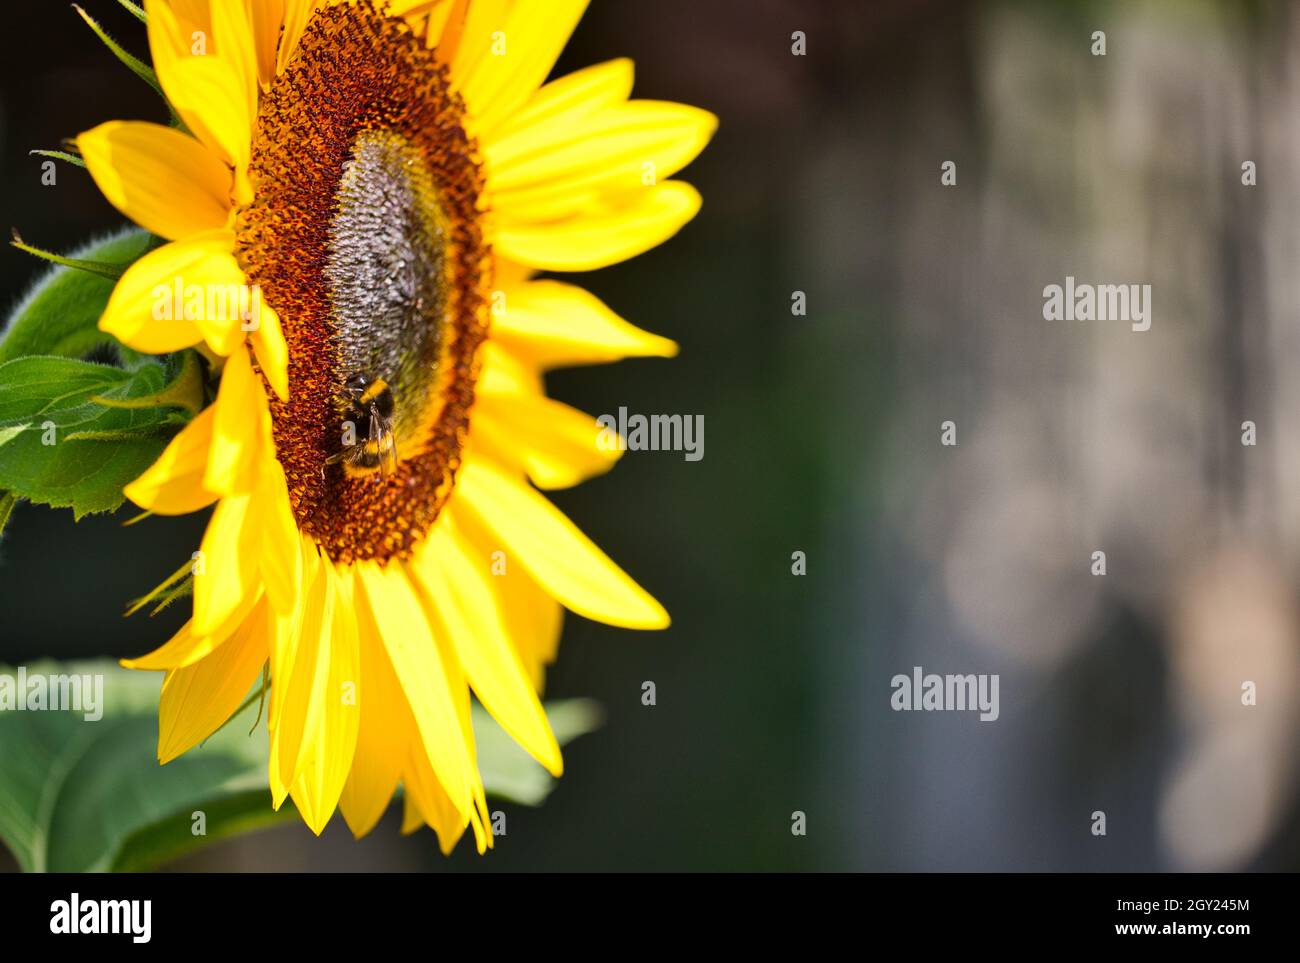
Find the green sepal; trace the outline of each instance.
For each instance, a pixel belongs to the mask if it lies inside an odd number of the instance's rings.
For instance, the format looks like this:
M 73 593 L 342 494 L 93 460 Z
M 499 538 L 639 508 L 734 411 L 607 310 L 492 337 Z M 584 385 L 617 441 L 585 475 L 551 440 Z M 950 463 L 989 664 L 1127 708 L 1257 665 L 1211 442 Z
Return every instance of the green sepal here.
M 62 160 L 75 165 L 83 169 L 87 168 L 84 159 L 77 155 L 66 151 L 43 149 L 35 149 L 29 151 L 29 155 L 40 156 Z
M 114 287 L 114 281 L 108 277 L 56 265 L 39 278 L 8 318 L 0 342 L 0 364 L 27 355 L 82 357 L 103 346 L 111 346 L 124 363 L 138 366 L 142 357 L 121 345 L 109 334 L 98 329 L 98 323 Z M 122 271 L 151 248 L 152 236 L 136 228 L 126 228 L 107 237 L 93 241 L 73 252 L 72 258 L 110 264 Z
M 98 261 L 68 257 L 28 244 L 23 240 L 15 228 L 12 232 L 11 246 L 53 264 L 71 268 L 115 281 L 119 279 L 125 270 L 125 266 Z
M 73 4 L 74 9 L 120 62 L 151 87 L 166 103 L 170 116 L 172 125 L 180 129 L 186 129 L 183 122 L 163 90 L 154 69 L 125 50 L 88 14 L 78 4 Z M 132 4 L 122 4 L 135 15 L 137 11 Z M 146 18 L 143 10 L 138 10 L 138 16 L 143 22 Z
M 118 60 L 165 99 L 163 91 L 153 68 L 143 62 L 125 50 L 104 30 L 102 26 L 79 5 L 74 3 L 73 8 Z
M 170 408 L 182 408 L 195 416 L 204 408 L 205 394 L 205 380 L 203 365 L 196 351 L 187 350 L 180 353 L 180 369 L 172 381 L 161 391 L 153 395 L 127 398 L 97 397 L 91 400 L 104 406 L 125 409 Z
M 141 22 L 147 24 L 148 21 L 147 14 L 141 7 L 129 0 L 118 0 L 119 4 L 127 10 Z

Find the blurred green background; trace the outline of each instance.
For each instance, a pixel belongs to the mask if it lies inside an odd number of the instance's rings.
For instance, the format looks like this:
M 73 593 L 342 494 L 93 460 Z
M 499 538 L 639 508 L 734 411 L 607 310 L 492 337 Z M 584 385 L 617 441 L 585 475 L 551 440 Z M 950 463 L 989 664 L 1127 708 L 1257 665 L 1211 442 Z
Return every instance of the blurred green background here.
M 556 73 L 623 55 L 637 60 L 636 96 L 700 104 L 722 118 L 715 142 L 684 175 L 706 198 L 702 214 L 667 246 L 579 280 L 632 322 L 678 340 L 682 356 L 555 373 L 551 393 L 588 411 L 703 414 L 706 457 L 693 463 L 672 452 L 630 452 L 613 472 L 554 500 L 670 609 L 675 625 L 663 634 L 626 633 L 569 616 L 547 697 L 590 696 L 607 707 L 608 725 L 566 749 L 567 775 L 541 810 L 508 808 L 508 835 L 482 860 L 466 844 L 444 861 L 430 832 L 401 838 L 396 811 L 359 843 L 337 817 L 320 841 L 296 823 L 211 848 L 175 868 L 235 870 L 1035 870 L 1300 868 L 1300 813 L 1296 791 L 1300 427 L 1289 374 L 1300 362 L 1300 57 L 1300 8 L 1285 2 L 1050 3 L 760 0 L 595 2 Z M 198 543 L 204 519 L 85 519 L 20 505 L 0 548 L 0 662 L 144 653 L 169 636 L 184 611 L 123 620 L 123 602 L 159 582 Z M 152 92 L 118 65 L 66 4 L 21 0 L 10 7 L 0 90 L 4 221 L 34 243 L 61 250 L 121 223 L 82 171 L 62 166 L 56 187 L 41 186 L 39 159 L 26 155 L 112 117 L 164 119 Z M 1116 323 L 1043 321 L 1041 290 L 1065 278 L 1154 285 L 1154 324 L 1145 334 Z M 934 672 L 1001 674 L 1001 718 L 890 711 L 890 678 L 917 665 Z M 140 56 L 144 31 L 111 0 L 86 0 L 85 7 Z M 5 295 L 13 303 L 39 269 L 25 254 L 0 255 Z M 1256 420 L 1261 444 L 1243 449 L 1238 424 Z M 1259 706 L 1240 705 L 1241 680 L 1258 682 Z M 957 422 L 958 446 L 940 447 L 939 424 Z M 1242 161 L 1257 161 L 1260 185 L 1240 185 Z M 940 186 L 940 163 L 957 163 L 957 186 Z M 1090 834 L 1092 811 L 1107 812 L 1107 837 Z M 791 316 L 793 291 L 807 292 L 808 316 Z M 1094 29 L 1107 32 L 1107 56 L 1090 54 Z M 1106 577 L 1088 570 L 1096 549 L 1108 554 Z M 791 575 L 793 551 L 807 553 L 807 576 Z M 807 33 L 807 56 L 791 55 L 794 30 Z M 792 812 L 807 814 L 807 836 L 791 835 Z M 658 705 L 640 704 L 645 680 L 656 682 Z

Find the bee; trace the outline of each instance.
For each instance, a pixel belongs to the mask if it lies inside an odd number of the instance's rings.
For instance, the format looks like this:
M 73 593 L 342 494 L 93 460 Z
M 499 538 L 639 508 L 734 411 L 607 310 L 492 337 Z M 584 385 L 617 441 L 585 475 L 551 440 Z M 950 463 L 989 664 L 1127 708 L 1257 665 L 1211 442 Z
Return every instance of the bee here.
M 347 378 L 344 387 L 344 419 L 354 427 L 348 435 L 354 438 L 354 442 L 326 460 L 330 463 L 342 461 L 353 468 L 365 471 L 377 469 L 382 479 L 396 472 L 397 458 L 393 422 L 395 406 L 392 390 L 386 380 L 358 371 Z M 367 429 L 364 439 L 356 436 L 356 429 L 365 424 Z

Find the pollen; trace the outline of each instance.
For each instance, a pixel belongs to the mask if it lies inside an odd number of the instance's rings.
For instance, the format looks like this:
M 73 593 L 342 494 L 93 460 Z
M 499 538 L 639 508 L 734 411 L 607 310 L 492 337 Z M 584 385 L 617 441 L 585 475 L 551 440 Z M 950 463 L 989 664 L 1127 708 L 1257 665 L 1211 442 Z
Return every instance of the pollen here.
M 237 257 L 281 319 L 289 351 L 289 399 L 283 402 L 268 390 L 277 458 L 285 468 L 297 526 L 338 563 L 408 557 L 433 523 L 453 490 L 474 396 L 478 348 L 485 337 L 491 260 L 480 225 L 484 177 L 477 145 L 465 131 L 463 103 L 450 86 L 447 70 L 401 20 L 382 15 L 369 0 L 318 10 L 304 34 L 294 58 L 261 101 L 250 169 L 254 200 L 239 213 Z M 384 382 L 391 396 L 391 431 L 397 458 L 392 471 L 358 471 L 345 455 L 348 442 L 363 443 L 369 426 L 349 422 L 348 384 Z

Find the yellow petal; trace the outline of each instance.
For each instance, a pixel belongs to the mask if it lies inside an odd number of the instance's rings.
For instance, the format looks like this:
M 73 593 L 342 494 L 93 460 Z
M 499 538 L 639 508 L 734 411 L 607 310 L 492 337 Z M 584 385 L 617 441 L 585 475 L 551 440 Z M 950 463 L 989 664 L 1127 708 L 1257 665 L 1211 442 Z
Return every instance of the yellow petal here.
M 249 3 L 238 0 L 217 0 L 211 5 L 212 27 L 216 43 L 216 53 L 228 74 L 232 75 L 243 96 L 246 115 L 250 123 L 256 117 L 259 86 L 258 50 L 255 41 L 253 18 Z M 265 4 L 267 0 L 253 0 L 258 4 Z
M 531 280 L 538 272 L 533 268 L 518 263 L 499 256 L 494 253 L 492 260 L 492 274 L 499 289 L 515 288 Z
M 616 445 L 602 446 L 599 442 L 606 434 L 593 416 L 539 394 L 483 395 L 477 401 L 474 414 L 476 432 L 484 433 L 488 442 L 498 451 L 509 452 L 511 459 L 525 470 L 533 482 L 541 489 L 567 488 L 609 471 L 622 453 Z
M 232 175 L 228 167 L 199 141 L 172 128 L 151 123 L 114 121 L 101 125 L 78 136 L 77 145 L 94 181 L 109 202 L 127 217 L 154 234 L 174 240 L 205 231 L 224 228 L 231 210 Z
M 494 238 L 495 249 L 505 257 L 539 269 L 566 271 L 593 270 L 624 261 L 656 246 L 672 236 L 694 217 L 701 205 L 700 194 L 684 182 L 668 181 L 629 194 L 607 199 L 563 220 L 551 222 L 501 224 Z
M 277 54 L 281 30 L 285 19 L 285 0 L 245 0 L 255 40 L 258 77 L 262 89 L 268 89 L 277 72 Z
M 481 776 L 476 764 L 477 756 L 471 713 L 470 690 L 445 625 L 433 609 L 426 592 L 416 586 L 416 595 L 433 632 L 433 640 L 445 670 L 467 757 L 471 762 L 467 775 L 471 801 L 468 813 L 468 821 L 474 833 L 477 850 L 481 854 L 491 846 L 491 835 L 485 830 L 489 819 Z M 446 852 L 463 831 L 466 817 L 451 807 L 444 781 L 435 775 L 434 781 L 441 791 L 434 811 L 424 804 L 426 819 L 439 834 L 440 842 Z M 436 762 L 423 753 L 423 763 L 413 762 L 418 770 Z M 412 741 L 412 748 L 418 750 L 422 748 L 418 738 Z M 403 774 L 410 786 L 410 769 Z
M 224 368 L 216 400 L 210 453 L 203 483 L 206 489 L 224 494 L 250 492 L 258 485 L 258 472 L 269 416 L 262 383 L 253 371 L 248 352 L 242 348 L 231 355 Z
M 126 497 L 141 508 L 162 515 L 177 515 L 190 513 L 210 505 L 219 495 L 208 490 L 202 484 L 209 456 L 215 408 L 209 405 L 176 435 L 149 469 L 123 489 Z
M 491 844 L 491 834 L 485 830 L 489 816 L 481 777 L 476 764 L 469 771 L 469 793 L 472 803 L 467 812 L 460 811 L 451 800 L 442 779 L 434 772 L 433 761 L 422 745 L 419 730 L 415 724 L 411 723 L 407 757 L 401 770 L 408 801 L 401 832 L 409 833 L 427 822 L 438 835 L 438 843 L 444 854 L 451 853 L 468 823 L 474 829 L 474 840 L 481 855 Z M 451 677 L 456 713 L 468 758 L 472 760 L 477 758 L 469 708 L 469 690 L 452 653 L 439 644 L 439 651 Z M 429 618 L 430 607 L 424 594 L 420 594 L 421 606 Z
M 211 32 L 209 0 L 142 0 L 145 11 L 151 60 L 160 83 L 169 100 L 175 105 L 170 89 L 178 84 L 173 75 L 175 68 L 192 56 L 191 51 L 198 35 L 207 38 Z M 181 115 L 187 126 L 200 141 L 217 151 L 228 162 L 231 157 L 204 124 L 201 114 L 190 111 Z
M 386 810 L 396 788 L 407 759 L 411 734 L 416 730 L 402 691 L 379 637 L 362 635 L 359 639 L 360 674 L 364 687 L 356 751 L 351 770 L 340 799 L 340 807 L 351 831 L 359 838 L 371 830 Z
M 142 657 L 135 659 L 122 659 L 121 665 L 129 669 L 150 671 L 175 669 L 195 663 L 209 654 L 227 639 L 223 636 L 197 636 L 192 631 L 192 621 L 187 621 L 167 643 Z
M 270 306 L 260 301 L 260 289 L 255 296 L 259 305 L 250 338 L 260 369 L 280 400 L 287 400 L 289 391 L 288 378 L 288 351 L 279 317 Z
M 205 232 L 175 241 L 148 253 L 130 266 L 114 288 L 98 326 L 137 351 L 152 354 L 163 354 L 189 347 L 205 339 L 204 326 L 214 335 L 209 344 L 217 354 L 229 354 L 240 333 L 237 320 L 231 327 L 232 338 L 216 322 L 200 321 L 197 316 L 206 314 L 207 292 L 244 284 L 246 279 L 233 257 L 234 235 L 227 230 Z M 203 305 L 194 318 L 186 317 L 187 307 L 197 307 Z
M 670 619 L 664 609 L 572 524 L 565 516 L 525 482 L 513 479 L 484 459 L 466 459 L 457 478 L 457 496 L 502 543 L 511 559 L 519 561 L 542 587 L 573 612 L 598 621 L 629 628 L 654 629 L 667 627 Z
M 536 92 L 551 70 L 586 8 L 589 0 L 548 0 L 544 3 L 524 2 L 515 5 L 497 34 L 489 33 L 487 48 L 468 75 L 462 75 L 461 91 L 475 120 L 475 128 L 480 136 L 486 136 L 505 119 L 509 117 Z
M 503 310 L 492 317 L 492 335 L 513 353 L 544 369 L 569 365 L 605 363 L 631 357 L 674 357 L 678 349 L 675 342 L 639 329 L 621 318 L 596 297 L 576 286 L 553 280 L 540 280 L 505 289 Z
M 432 7 L 425 25 L 426 33 L 426 46 L 436 48 L 435 52 L 438 62 L 449 69 L 453 66 L 460 50 L 461 40 L 464 36 L 471 0 L 452 0 L 444 7 Z
M 467 3 L 463 26 L 449 22 L 447 36 L 443 37 L 440 47 L 440 56 L 445 57 L 448 48 L 454 47 L 454 54 L 450 62 L 452 78 L 457 89 L 464 90 L 467 83 L 488 53 L 494 34 L 505 30 L 515 0 L 471 0 Z
M 423 37 L 428 48 L 437 47 L 442 39 L 446 28 L 458 6 L 461 8 L 459 15 L 462 21 L 455 26 L 458 31 L 463 24 L 463 16 L 466 0 L 393 0 L 391 7 L 393 14 L 404 17 L 417 35 Z
M 321 833 L 338 805 L 355 754 L 360 718 L 359 701 L 363 696 L 358 662 L 357 627 L 349 599 L 340 597 L 333 607 L 333 628 L 321 638 L 322 650 L 328 645 L 328 676 L 324 691 L 321 695 L 322 708 L 316 719 L 316 731 L 306 743 L 309 747 L 292 794 L 294 801 L 307 824 L 317 836 Z M 326 564 L 322 566 L 337 594 L 344 591 L 342 584 L 333 573 L 332 565 Z
M 255 112 L 256 73 L 246 7 L 223 0 L 213 10 L 212 24 L 183 23 L 165 2 L 146 0 L 151 55 L 158 78 L 169 101 L 193 133 L 234 168 L 236 201 L 241 204 L 252 200 L 246 178 Z
M 272 687 L 283 689 L 279 703 L 272 702 L 274 728 L 271 732 L 273 778 L 283 786 L 294 787 L 307 762 L 321 728 L 321 717 L 329 697 L 330 649 L 335 623 L 334 611 L 337 593 L 329 563 L 322 563 L 313 568 L 302 602 L 301 617 L 293 650 L 292 663 L 286 667 L 278 653 L 272 663 Z
M 423 823 L 430 825 L 436 833 L 442 853 L 449 856 L 469 823 L 469 810 L 458 809 L 437 778 L 427 757 L 420 747 L 417 739 L 409 743 L 407 765 L 403 772 L 403 786 L 409 802 L 403 826 L 403 833 L 413 832 Z
M 450 679 L 459 674 L 458 667 L 448 666 L 433 639 L 428 621 L 414 587 L 399 564 L 381 568 L 370 561 L 356 564 L 358 622 L 362 636 L 381 638 L 416 722 L 422 747 L 457 812 L 467 814 L 472 804 L 471 774 L 476 772 L 476 764 L 466 750 L 465 736 L 457 710 L 457 700 L 467 694 L 454 692 Z
M 260 586 L 254 585 L 251 591 L 247 592 L 219 623 L 216 628 L 205 634 L 219 640 L 227 638 L 242 625 L 244 621 L 255 606 L 263 600 L 264 594 Z
M 633 87 L 634 65 L 630 59 L 621 58 L 579 70 L 547 84 L 532 97 L 523 108 L 513 114 L 484 142 L 493 157 L 500 163 L 509 163 L 518 153 L 527 149 L 531 143 L 533 130 L 559 124 L 577 124 L 599 110 L 627 100 Z
M 236 351 L 244 341 L 246 318 L 254 297 L 253 289 L 232 257 L 220 263 L 225 277 L 210 280 L 204 287 L 204 303 L 196 318 L 196 323 L 208 346 L 218 355 L 228 355 Z
M 260 675 L 267 656 L 266 623 L 259 609 L 228 639 L 209 655 L 191 665 L 169 671 L 163 684 L 159 710 L 159 761 L 165 763 L 177 757 L 212 734 L 241 704 Z
M 221 498 L 210 520 L 201 545 L 201 566 L 196 567 L 194 578 L 194 605 L 193 630 L 200 635 L 216 634 L 228 617 L 239 608 L 240 604 L 258 589 L 259 566 L 257 561 L 260 535 L 255 524 L 250 524 L 256 514 L 251 511 L 252 495 L 242 494 Z
M 668 178 L 692 161 L 707 144 L 717 126 L 717 117 L 706 111 L 680 104 L 652 101 L 632 101 L 598 112 L 575 125 L 564 123 L 532 128 L 525 148 L 512 143 L 509 161 L 487 150 L 492 177 L 492 206 L 502 224 L 564 218 L 605 195 L 633 192 Z
M 277 57 L 278 71 L 282 72 L 296 51 L 301 36 L 314 12 L 321 4 L 321 0 L 285 0 L 284 26 Z
M 509 641 L 507 624 L 490 584 L 489 559 L 479 554 L 458 531 L 449 516 L 438 521 L 425 542 L 413 568 L 427 592 L 432 609 L 451 640 L 469 683 L 483 704 L 511 736 L 556 777 L 562 773 L 561 753 L 542 707 L 521 660 Z
M 268 721 L 270 739 L 269 778 L 272 795 L 273 808 L 278 810 L 289 792 L 291 785 L 284 782 L 280 775 L 280 743 L 276 736 L 285 715 L 285 708 L 290 687 L 286 682 L 291 678 L 300 638 L 300 630 L 311 593 L 309 589 L 314 586 L 322 561 L 307 539 L 300 539 L 298 546 L 302 567 L 301 590 L 292 611 L 285 613 L 279 612 L 271 605 L 267 606 L 268 619 L 270 672 L 272 683 Z M 286 680 L 284 684 L 276 684 L 277 680 Z
M 488 394 L 541 394 L 544 390 L 540 370 L 514 355 L 493 340 L 489 340 L 483 345 L 480 356 L 481 370 L 475 391 Z
M 408 835 L 427 825 L 420 810 L 420 805 L 408 781 L 403 799 L 403 818 L 401 828 L 401 834 Z M 452 847 L 443 849 L 444 856 L 449 854 L 454 845 L 454 841 Z
M 420 19 L 426 17 L 434 10 L 440 10 L 444 15 L 452 5 L 452 0 L 389 0 L 389 11 L 392 16 L 407 18 Z
M 459 502 L 453 501 L 448 508 L 459 530 L 471 543 L 480 556 L 487 559 L 492 577 L 488 580 L 507 623 L 507 633 L 526 669 L 534 688 L 540 694 L 543 688 L 545 668 L 555 660 L 563 624 L 563 607 L 538 585 L 520 564 L 512 564 L 500 541 L 476 517 Z
M 174 12 L 184 31 L 199 30 L 209 31 L 211 26 L 211 7 L 213 0 L 163 0 Z M 184 34 L 185 38 L 189 36 L 188 32 Z
M 302 588 L 302 554 L 300 550 L 300 537 L 290 503 L 285 475 L 282 467 L 275 457 L 264 457 L 260 471 L 257 500 L 257 508 L 261 518 L 261 571 L 266 593 L 272 606 L 278 613 L 287 614 L 292 612 Z

